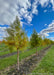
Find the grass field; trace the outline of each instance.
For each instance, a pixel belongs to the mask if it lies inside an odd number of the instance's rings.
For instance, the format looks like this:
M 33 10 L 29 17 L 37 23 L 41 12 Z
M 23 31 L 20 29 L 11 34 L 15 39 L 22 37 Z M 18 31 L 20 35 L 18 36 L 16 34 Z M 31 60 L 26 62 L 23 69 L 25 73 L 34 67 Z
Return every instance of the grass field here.
M 0 51 L 3 51 L 7 49 L 8 47 L 4 44 L 0 44 Z
M 54 75 L 54 46 L 52 46 L 47 53 L 43 58 L 42 60 L 36 68 L 32 71 L 32 75 Z M 47 74 L 44 74 L 45 73 Z
M 17 63 L 17 55 L 15 55 L 2 59 L 0 59 L 0 70 L 1 70 L 7 67 Z M 20 53 L 19 57 L 20 59 L 21 62 L 21 59 L 23 59 L 35 53 L 36 51 L 36 49 L 33 49 L 29 50 L 30 51 Z M 38 47 L 37 51 L 38 49 L 38 51 L 43 49 L 43 48 L 47 47 L 47 45 L 42 47 Z
M 0 44 L 0 56 L 11 53 L 7 46 L 4 44 Z M 24 48 L 27 50 L 27 48 L 30 48 L 28 47 Z M 12 51 L 12 53 L 17 51 L 15 50 L 16 51 Z
M 0 56 L 7 54 L 11 53 L 10 52 L 8 48 L 5 44 L 0 44 Z

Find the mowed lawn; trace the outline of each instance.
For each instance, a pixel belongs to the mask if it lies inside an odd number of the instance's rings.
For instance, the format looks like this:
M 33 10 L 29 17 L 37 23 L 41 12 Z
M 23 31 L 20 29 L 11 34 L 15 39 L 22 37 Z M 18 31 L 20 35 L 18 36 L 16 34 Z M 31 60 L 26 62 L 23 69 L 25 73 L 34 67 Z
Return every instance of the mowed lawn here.
M 52 46 L 47 53 L 43 58 L 41 62 L 39 64 L 33 71 L 32 73 L 34 73 L 31 75 L 54 75 L 54 46 Z
M 1 70 L 7 67 L 17 63 L 17 55 L 14 55 L 6 58 L 0 59 L 0 70 Z M 36 49 L 31 49 L 31 50 L 23 52 L 19 54 L 20 61 L 25 58 L 35 53 L 36 53 Z M 38 51 L 43 49 L 43 48 L 47 47 L 47 45 L 42 47 L 38 47 L 37 51 L 38 49 Z

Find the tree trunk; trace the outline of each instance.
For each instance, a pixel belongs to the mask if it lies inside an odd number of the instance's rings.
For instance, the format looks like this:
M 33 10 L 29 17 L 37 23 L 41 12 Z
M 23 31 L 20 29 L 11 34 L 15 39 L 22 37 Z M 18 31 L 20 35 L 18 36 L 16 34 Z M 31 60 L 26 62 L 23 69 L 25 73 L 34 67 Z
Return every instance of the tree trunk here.
M 17 48 L 17 69 L 19 72 L 19 50 Z

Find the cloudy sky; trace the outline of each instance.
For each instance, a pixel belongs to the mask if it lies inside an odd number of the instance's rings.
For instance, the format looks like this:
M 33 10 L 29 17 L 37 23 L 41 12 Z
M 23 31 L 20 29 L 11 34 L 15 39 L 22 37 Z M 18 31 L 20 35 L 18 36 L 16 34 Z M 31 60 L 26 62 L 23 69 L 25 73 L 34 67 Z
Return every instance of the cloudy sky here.
M 16 16 L 18 16 L 21 22 L 22 27 L 25 28 L 25 29 L 28 33 L 28 37 L 30 37 L 30 35 L 31 35 L 34 28 L 35 28 L 37 32 L 43 36 L 47 36 L 45 37 L 52 39 L 50 40 L 54 40 L 54 0 L 0 0 L 0 40 L 4 39 L 2 38 L 6 36 L 6 32 L 4 30 L 10 26 L 10 22 L 11 24 L 15 19 Z

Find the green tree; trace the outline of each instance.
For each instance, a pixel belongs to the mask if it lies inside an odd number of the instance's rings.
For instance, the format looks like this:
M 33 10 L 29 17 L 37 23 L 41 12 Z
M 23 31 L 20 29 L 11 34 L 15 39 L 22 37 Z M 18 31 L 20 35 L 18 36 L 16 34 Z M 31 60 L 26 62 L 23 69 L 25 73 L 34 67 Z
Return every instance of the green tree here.
M 51 43 L 50 40 L 50 39 L 45 38 L 44 41 L 45 45 L 49 45 Z
M 36 47 L 36 51 L 37 50 L 37 48 L 40 44 L 39 39 L 40 41 L 40 38 L 34 28 L 33 32 L 32 36 L 31 34 L 30 43 L 32 48 L 35 47 Z M 36 52 L 36 53 L 37 53 L 38 52 Z
M 24 49 L 27 45 L 27 37 L 25 33 L 20 24 L 20 22 L 17 16 L 16 19 L 10 26 L 10 27 L 6 29 L 6 30 L 8 34 L 8 36 L 4 39 L 6 39 L 6 43 L 8 46 L 10 51 L 15 50 L 17 50 L 17 68 L 19 71 L 19 50 L 22 50 L 20 49 L 24 50 Z
M 39 34 L 39 38 L 38 36 L 39 40 L 39 46 L 42 46 L 42 38 Z

